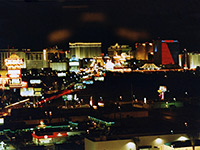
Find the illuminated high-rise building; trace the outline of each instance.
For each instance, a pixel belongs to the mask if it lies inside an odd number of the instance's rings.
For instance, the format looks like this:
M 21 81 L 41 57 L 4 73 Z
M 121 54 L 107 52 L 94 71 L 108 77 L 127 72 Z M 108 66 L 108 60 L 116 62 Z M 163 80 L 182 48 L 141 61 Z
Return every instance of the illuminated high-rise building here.
M 178 64 L 179 45 L 179 44 L 178 40 L 157 40 L 153 42 L 154 57 L 154 61 L 157 65 L 161 65 Z
M 191 69 L 194 69 L 198 66 L 200 66 L 200 53 L 188 52 L 186 52 L 182 54 L 179 54 L 179 63 L 180 67 L 184 68 L 185 69 L 189 69 L 187 68 Z
M 145 42 L 147 43 L 137 43 L 135 44 L 136 48 L 136 59 L 139 60 L 149 60 L 150 59 L 149 56 L 153 54 L 153 44 L 151 43 Z
M 69 58 L 75 57 L 80 59 L 85 58 L 91 58 L 101 56 L 101 48 L 102 44 L 100 42 L 98 43 L 87 43 L 81 42 L 78 42 L 74 43 L 69 43 L 70 53 L 68 54 Z
M 61 49 L 55 48 L 51 48 L 53 49 L 44 49 L 43 52 L 44 59 L 43 62 L 43 66 L 48 68 L 52 68 L 52 70 L 61 71 L 67 70 L 68 66 L 66 54 L 66 52 L 65 52 Z
M 117 55 L 121 55 L 123 53 L 127 54 L 130 58 L 131 57 L 131 53 L 132 49 L 129 45 L 120 45 L 117 43 L 114 45 L 109 47 L 108 50 L 108 56 L 111 58 L 117 54 Z

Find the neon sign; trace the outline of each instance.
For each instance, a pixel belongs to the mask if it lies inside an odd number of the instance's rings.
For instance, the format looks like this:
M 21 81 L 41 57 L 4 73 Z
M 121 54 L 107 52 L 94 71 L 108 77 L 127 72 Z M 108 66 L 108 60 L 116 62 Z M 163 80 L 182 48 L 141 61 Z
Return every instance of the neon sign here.
M 12 54 L 9 58 L 5 59 L 5 64 L 8 68 L 9 85 L 10 88 L 17 88 L 22 87 L 21 72 L 21 67 L 23 64 L 23 60 L 16 55 L 17 54 Z
M 5 64 L 8 68 L 10 70 L 21 69 L 21 67 L 23 64 L 23 60 L 20 58 L 18 58 L 20 57 L 15 54 L 12 54 L 9 58 L 5 59 Z
M 162 42 L 167 43 L 171 43 L 178 42 L 178 40 L 162 40 Z
M 21 74 L 21 70 L 8 70 L 8 74 L 10 78 L 19 78 Z

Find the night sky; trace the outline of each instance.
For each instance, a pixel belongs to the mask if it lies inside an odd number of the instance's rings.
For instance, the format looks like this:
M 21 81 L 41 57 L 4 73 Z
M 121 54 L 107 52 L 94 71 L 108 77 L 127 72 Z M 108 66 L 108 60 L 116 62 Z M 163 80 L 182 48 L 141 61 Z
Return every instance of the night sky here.
M 176 39 L 180 41 L 181 49 L 185 48 L 189 51 L 200 51 L 200 0 L 1 0 L 0 7 L 0 48 L 4 48 L 13 47 L 21 49 L 22 48 L 29 48 L 35 50 L 42 50 L 43 48 L 52 47 L 56 45 L 60 48 L 68 49 L 68 42 L 102 42 L 103 46 L 103 51 L 105 52 L 107 48 L 117 42 L 120 44 L 128 44 L 133 47 L 135 42 L 151 41 L 159 38 L 162 39 Z

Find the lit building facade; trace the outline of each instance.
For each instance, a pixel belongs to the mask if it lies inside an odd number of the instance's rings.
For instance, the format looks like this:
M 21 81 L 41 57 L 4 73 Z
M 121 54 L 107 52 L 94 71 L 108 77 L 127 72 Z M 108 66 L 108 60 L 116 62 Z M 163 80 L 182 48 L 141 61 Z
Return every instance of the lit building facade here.
M 22 68 L 31 69 L 33 68 L 38 69 L 48 67 L 48 65 L 45 65 L 44 53 L 42 52 L 31 52 L 30 49 L 26 50 L 19 51 L 18 49 L 0 49 L 0 61 L 1 63 L 0 70 L 5 70 L 6 68 L 5 64 L 4 63 L 5 59 L 6 59 L 12 55 L 13 54 L 15 54 L 20 57 L 19 58 L 23 59 L 24 63 L 21 67 Z M 47 59 L 46 61 L 48 61 Z
M 136 50 L 136 59 L 139 60 L 147 60 L 151 59 L 150 56 L 151 55 L 153 55 L 153 44 L 151 43 L 145 42 L 147 43 L 137 43 L 135 44 Z
M 75 43 L 69 43 L 70 53 L 68 55 L 69 58 L 75 57 L 79 59 L 87 58 L 91 58 L 101 56 L 101 48 L 102 44 L 100 43 L 87 43 L 81 42 L 77 42 Z
M 128 54 L 130 58 L 131 56 L 132 48 L 128 45 L 120 45 L 117 43 L 114 45 L 109 47 L 108 50 L 108 56 L 111 58 L 116 55 L 121 55 L 123 53 L 127 54 L 127 56 Z
M 52 70 L 60 71 L 64 71 L 68 70 L 68 63 L 67 56 L 66 52 L 61 49 L 57 49 L 53 48 L 55 49 L 44 49 L 43 51 L 44 61 L 43 66 L 44 64 L 45 68 L 52 68 Z
M 69 71 L 72 72 L 77 72 L 78 71 L 80 66 L 79 63 L 79 59 L 75 57 L 71 57 L 73 58 L 69 59 Z
M 23 52 L 25 53 L 25 57 L 23 58 L 26 64 L 26 65 L 23 67 L 27 69 L 27 70 L 35 68 L 33 69 L 36 69 L 44 68 L 48 67 L 48 66 L 45 59 L 44 58 L 44 53 L 42 52 L 34 52 L 26 51 L 28 52 Z
M 6 70 L 7 68 L 4 62 L 6 61 L 4 60 L 8 58 L 14 53 L 18 56 L 24 60 L 25 56 L 25 53 L 22 51 L 18 51 L 18 49 L 0 49 L 0 61 L 1 65 L 0 66 L 0 70 Z M 24 64 L 20 67 L 22 68 L 26 68 L 26 62 L 24 62 Z
M 37 145 L 42 145 L 57 144 L 65 143 L 67 140 L 67 136 L 68 136 L 66 131 L 54 132 L 48 132 L 44 133 L 42 132 L 38 132 L 34 131 L 32 135 L 33 139 L 33 143 Z
M 178 40 L 156 40 L 153 42 L 154 58 L 154 62 L 158 65 L 169 65 L 178 64 L 179 45 L 179 44 Z
M 200 53 L 191 53 L 187 52 L 183 54 L 179 54 L 179 66 L 185 69 L 194 69 L 198 66 L 200 66 Z
M 18 49 L 0 49 L 0 60 L 1 64 L 0 66 L 0 70 L 6 70 L 6 66 L 4 62 L 5 60 L 13 54 L 16 54 L 20 58 L 22 59 L 24 63 L 21 67 L 21 68 L 29 70 L 32 69 L 51 68 L 53 69 L 51 70 L 59 70 L 57 71 L 67 70 L 67 66 L 68 66 L 65 52 L 64 52 L 61 50 L 45 49 L 42 51 L 30 51 L 30 49 L 27 49 L 19 51 Z
M 102 150 L 106 149 L 113 150 L 156 150 L 180 150 L 181 148 L 184 149 L 192 149 L 192 146 L 187 146 L 172 147 L 174 146 L 170 143 L 177 142 L 183 142 L 189 140 L 188 136 L 185 134 L 168 134 L 150 135 L 136 136 L 132 136 L 132 138 L 130 138 L 130 134 L 129 133 L 129 138 L 125 138 L 125 136 L 122 136 L 124 137 L 120 139 L 120 136 L 114 138 L 106 139 L 109 138 L 105 136 L 99 137 L 92 139 L 85 138 L 85 150 Z M 199 146 L 194 147 L 197 148 L 199 148 Z M 136 139 L 138 140 L 133 140 Z

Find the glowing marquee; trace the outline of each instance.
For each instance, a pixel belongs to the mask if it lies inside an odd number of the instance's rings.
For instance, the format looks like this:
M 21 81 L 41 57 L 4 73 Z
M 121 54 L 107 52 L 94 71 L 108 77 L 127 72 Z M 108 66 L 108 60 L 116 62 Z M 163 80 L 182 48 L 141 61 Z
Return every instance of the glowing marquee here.
M 8 74 L 10 78 L 19 78 L 21 74 L 21 70 L 8 70 Z
M 7 66 L 8 70 L 7 74 L 9 78 L 8 81 L 9 79 L 9 87 L 12 88 L 19 88 L 25 85 L 23 84 L 22 86 L 21 71 L 21 67 L 23 64 L 23 60 L 16 55 L 17 54 L 12 54 L 9 58 L 5 59 L 5 65 Z
M 22 69 L 21 68 L 21 67 L 23 64 L 23 60 L 20 58 L 18 58 L 20 57 L 15 54 L 12 54 L 9 58 L 5 59 L 5 64 L 8 68 L 8 70 Z

